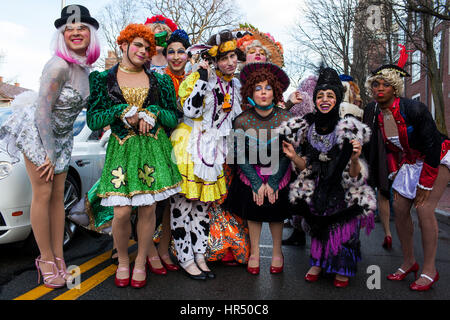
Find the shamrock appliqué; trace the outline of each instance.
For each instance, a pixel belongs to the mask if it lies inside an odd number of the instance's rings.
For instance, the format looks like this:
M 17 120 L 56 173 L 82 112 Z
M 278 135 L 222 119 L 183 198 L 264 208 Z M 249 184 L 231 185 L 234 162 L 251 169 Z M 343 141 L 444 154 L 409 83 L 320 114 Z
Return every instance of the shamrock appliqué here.
M 122 186 L 125 186 L 127 182 L 127 177 L 126 172 L 124 172 L 122 167 L 120 167 L 115 170 L 112 170 L 112 174 L 115 178 L 114 177 L 111 181 L 111 183 L 115 185 L 113 186 L 117 189 L 118 189 Z
M 145 184 L 150 188 L 154 182 L 156 180 L 151 176 L 155 171 L 154 167 L 151 167 L 146 164 L 143 170 L 141 169 L 138 170 L 138 176 L 142 181 Z

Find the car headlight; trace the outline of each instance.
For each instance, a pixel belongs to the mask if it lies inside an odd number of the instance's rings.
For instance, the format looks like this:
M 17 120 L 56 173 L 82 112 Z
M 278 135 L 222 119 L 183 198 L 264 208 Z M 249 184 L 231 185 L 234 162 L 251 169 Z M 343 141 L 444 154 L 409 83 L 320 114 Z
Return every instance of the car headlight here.
M 0 164 L 0 180 L 5 178 L 9 176 L 12 170 L 12 164 L 9 162 L 5 161 L 1 161 Z

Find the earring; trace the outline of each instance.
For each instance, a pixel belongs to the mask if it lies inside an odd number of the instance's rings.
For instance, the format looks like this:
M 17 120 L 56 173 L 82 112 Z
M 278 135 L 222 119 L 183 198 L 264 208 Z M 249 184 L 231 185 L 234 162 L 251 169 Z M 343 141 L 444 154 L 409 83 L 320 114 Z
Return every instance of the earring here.
M 254 107 L 256 106 L 256 104 L 252 98 L 248 97 L 247 98 L 248 102 Z

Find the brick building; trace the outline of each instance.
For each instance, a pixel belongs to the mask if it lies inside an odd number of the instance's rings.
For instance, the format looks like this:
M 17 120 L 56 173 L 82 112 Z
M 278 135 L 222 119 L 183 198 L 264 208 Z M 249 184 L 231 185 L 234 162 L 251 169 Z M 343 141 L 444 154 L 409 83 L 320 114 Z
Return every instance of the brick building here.
M 405 96 L 409 98 L 418 100 L 426 104 L 429 108 L 431 113 L 435 118 L 435 107 L 431 90 L 429 77 L 427 75 L 427 71 L 424 67 L 426 63 L 424 55 L 418 50 L 409 53 L 409 62 L 406 68 L 412 77 L 407 78 L 405 82 Z M 434 44 L 434 48 L 437 54 L 438 63 L 441 69 L 442 79 L 443 95 L 445 107 L 445 121 L 448 132 L 450 129 L 450 48 L 449 43 L 450 27 L 448 23 L 443 22 L 435 28 Z M 444 44 L 441 43 L 442 33 L 443 33 Z M 443 51 L 441 55 L 441 48 L 443 48 Z

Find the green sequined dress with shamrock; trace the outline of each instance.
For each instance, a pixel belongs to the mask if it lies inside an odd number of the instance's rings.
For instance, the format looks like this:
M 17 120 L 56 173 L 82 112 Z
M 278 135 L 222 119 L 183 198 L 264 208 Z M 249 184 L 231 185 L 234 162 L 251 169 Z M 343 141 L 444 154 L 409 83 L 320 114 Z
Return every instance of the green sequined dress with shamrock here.
M 93 130 L 99 130 L 109 125 L 112 132 L 108 144 L 104 168 L 97 189 L 97 195 L 102 198 L 101 205 L 106 207 L 123 206 L 147 206 L 166 199 L 180 191 L 181 176 L 176 165 L 171 161 L 172 147 L 164 128 L 172 128 L 177 125 L 176 104 L 175 92 L 171 80 L 168 76 L 148 72 L 150 88 L 137 88 L 119 87 L 117 80 L 117 66 L 103 73 L 93 72 L 90 77 L 91 87 L 91 94 L 87 116 L 88 126 Z M 128 125 L 126 118 L 138 113 L 140 118 L 153 125 L 153 129 L 147 134 L 141 134 L 134 128 Z

